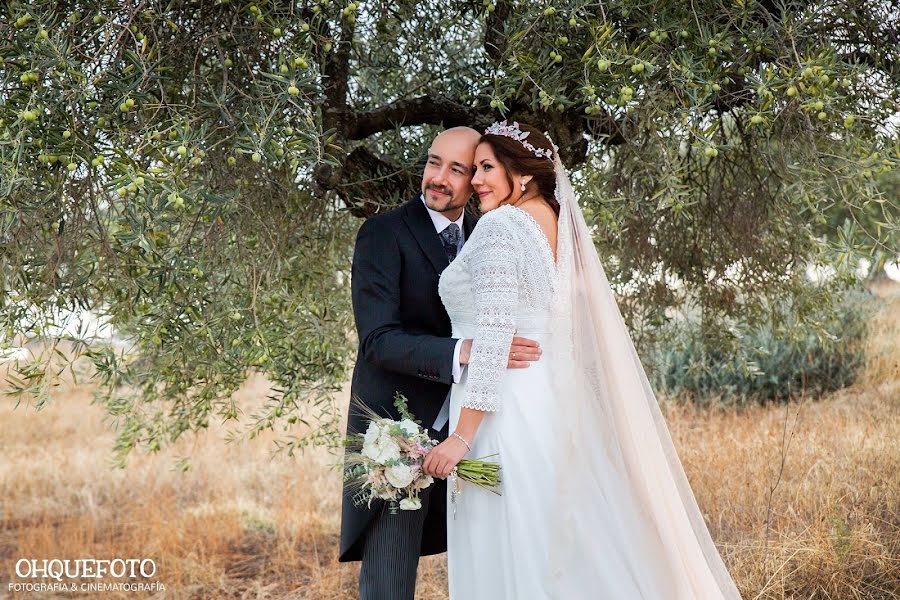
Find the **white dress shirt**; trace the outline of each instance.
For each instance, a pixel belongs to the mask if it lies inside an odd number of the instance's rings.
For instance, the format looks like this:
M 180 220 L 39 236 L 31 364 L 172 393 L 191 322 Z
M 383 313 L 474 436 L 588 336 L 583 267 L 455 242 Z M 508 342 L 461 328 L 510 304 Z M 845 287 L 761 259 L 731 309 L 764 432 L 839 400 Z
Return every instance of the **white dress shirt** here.
M 465 234 L 463 226 L 464 216 L 464 210 L 460 215 L 458 219 L 454 221 L 450 221 L 443 213 L 436 211 L 428 207 L 423 194 L 420 197 L 428 212 L 434 225 L 436 232 L 439 234 L 448 226 L 452 223 L 456 223 L 460 230 L 460 235 L 457 247 L 457 256 L 462 249 L 465 239 Z M 462 367 L 459 361 L 461 348 L 463 340 L 459 339 L 455 346 L 452 365 L 452 375 L 454 383 L 458 383 L 460 379 L 462 371 Z M 449 392 L 443 406 L 433 426 L 434 430 L 440 430 L 449 418 Z

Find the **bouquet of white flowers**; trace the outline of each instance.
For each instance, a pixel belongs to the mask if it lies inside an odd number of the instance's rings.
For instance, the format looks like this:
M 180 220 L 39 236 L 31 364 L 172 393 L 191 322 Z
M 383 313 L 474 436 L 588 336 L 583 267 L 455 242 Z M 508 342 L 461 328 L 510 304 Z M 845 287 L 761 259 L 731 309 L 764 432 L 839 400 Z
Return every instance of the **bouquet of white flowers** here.
M 357 489 L 353 497 L 354 504 L 371 506 L 372 501 L 377 498 L 388 501 L 391 513 L 396 514 L 398 510 L 416 510 L 422 507 L 419 492 L 433 483 L 433 478 L 423 472 L 422 468 L 426 455 L 438 442 L 429 438 L 427 433 L 408 411 L 406 398 L 398 392 L 395 396 L 395 405 L 402 418 L 398 421 L 383 417 L 356 398 L 353 399 L 370 421 L 366 432 L 350 435 L 345 440 L 345 445 L 355 451 L 346 453 L 344 465 L 344 479 Z M 499 494 L 498 488 L 500 483 L 499 464 L 482 460 L 465 460 L 459 462 L 455 470 L 455 476 L 459 479 L 478 485 Z

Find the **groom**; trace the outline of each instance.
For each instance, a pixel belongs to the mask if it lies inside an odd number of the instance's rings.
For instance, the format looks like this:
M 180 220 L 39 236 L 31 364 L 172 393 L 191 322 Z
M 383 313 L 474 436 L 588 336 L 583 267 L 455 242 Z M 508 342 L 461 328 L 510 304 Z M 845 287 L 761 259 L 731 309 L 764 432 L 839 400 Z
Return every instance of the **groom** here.
M 463 211 L 473 192 L 470 182 L 474 171 L 474 152 L 481 134 L 468 127 L 453 127 L 436 136 L 429 149 L 420 194 L 398 208 L 368 219 L 358 231 L 352 266 L 352 303 L 360 343 L 351 386 L 351 397 L 357 397 L 380 414 L 400 419 L 393 404 L 395 392 L 401 392 L 409 399 L 409 409 L 436 440 L 442 441 L 448 437 L 448 395 L 451 383 L 457 382 L 470 354 L 471 341 L 451 338 L 451 323 L 438 294 L 439 275 L 456 256 L 475 226 L 475 218 Z M 419 556 L 446 552 L 446 480 L 437 479 L 420 494 L 422 508 L 390 514 L 382 500 L 373 501 L 371 510 L 353 505 L 352 492 L 344 488 L 339 562 L 362 561 L 359 576 L 360 600 L 413 600 Z M 508 362 L 511 368 L 525 367 L 539 356 L 536 342 L 516 337 L 510 350 L 519 360 Z M 347 434 L 366 431 L 367 421 L 351 406 Z

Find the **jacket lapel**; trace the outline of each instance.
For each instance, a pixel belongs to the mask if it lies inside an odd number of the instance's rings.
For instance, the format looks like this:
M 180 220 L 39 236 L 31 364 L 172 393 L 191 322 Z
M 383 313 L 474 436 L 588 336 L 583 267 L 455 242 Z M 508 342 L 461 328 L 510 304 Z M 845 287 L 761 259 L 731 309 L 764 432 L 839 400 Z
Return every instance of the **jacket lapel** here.
M 478 219 L 474 214 L 469 212 L 468 206 L 464 213 L 463 227 L 464 231 L 465 240 L 468 240 L 471 236 L 473 229 L 474 229 Z
M 421 198 L 418 195 L 404 206 L 405 218 L 406 223 L 418 244 L 433 266 L 438 275 L 449 265 L 449 261 L 444 251 L 442 243 L 436 231 L 433 223 Z

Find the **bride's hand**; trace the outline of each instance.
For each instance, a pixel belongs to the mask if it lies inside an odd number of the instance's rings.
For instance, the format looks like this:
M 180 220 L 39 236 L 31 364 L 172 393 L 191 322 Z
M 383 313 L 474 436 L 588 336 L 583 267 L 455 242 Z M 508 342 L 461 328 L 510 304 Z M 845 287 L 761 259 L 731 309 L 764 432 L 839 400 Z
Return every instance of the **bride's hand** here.
M 447 439 L 436 446 L 428 453 L 423 464 L 423 470 L 426 474 L 443 479 L 447 478 L 452 470 L 462 459 L 469 450 L 462 441 L 452 435 Z

